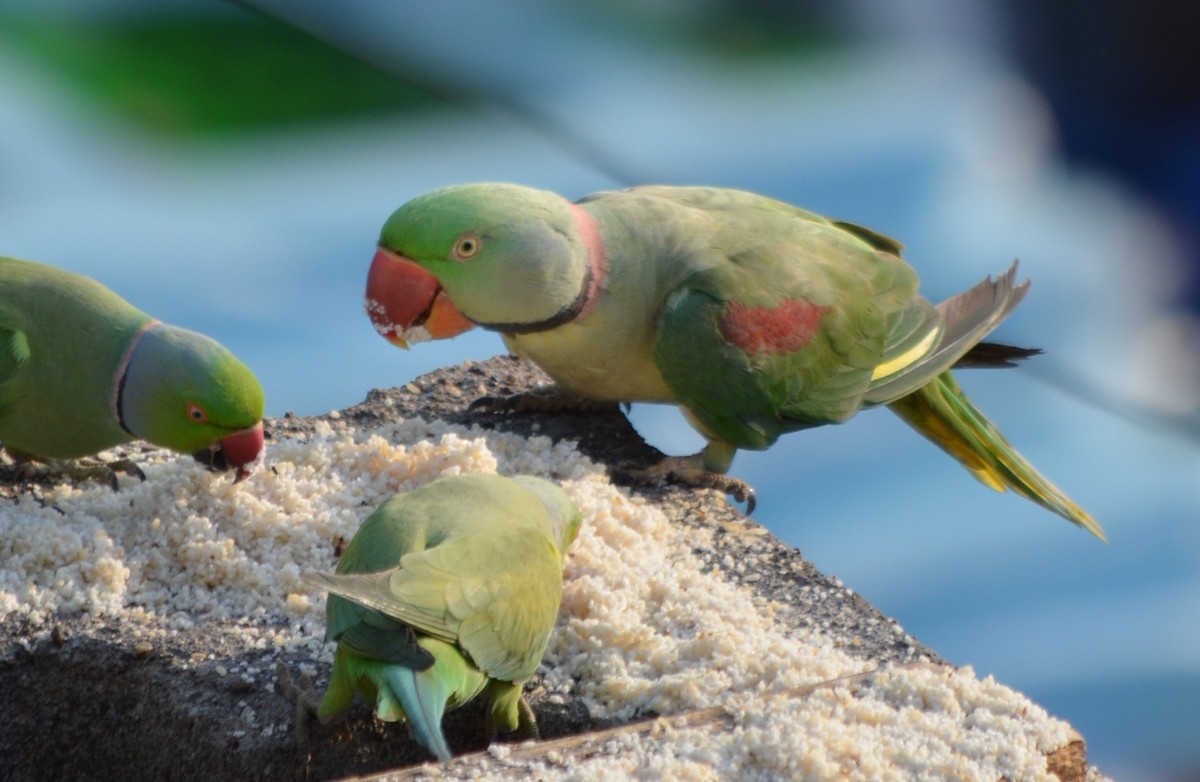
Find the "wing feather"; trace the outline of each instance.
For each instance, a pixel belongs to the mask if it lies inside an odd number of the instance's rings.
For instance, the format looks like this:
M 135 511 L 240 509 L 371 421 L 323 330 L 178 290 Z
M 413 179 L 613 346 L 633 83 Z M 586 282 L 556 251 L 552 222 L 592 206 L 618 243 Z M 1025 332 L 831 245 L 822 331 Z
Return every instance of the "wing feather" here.
M 16 395 L 20 395 L 18 381 L 22 370 L 31 357 L 31 350 L 25 332 L 14 326 L 4 325 L 7 320 L 0 311 L 0 415 L 3 415 L 14 400 Z
M 513 682 L 533 675 L 556 619 L 561 593 L 561 556 L 555 544 L 542 532 L 529 528 L 449 540 L 437 546 L 403 556 L 399 567 L 378 573 L 358 574 L 305 573 L 305 579 L 335 594 L 379 612 L 422 633 L 459 645 L 490 677 Z
M 856 226 L 837 224 L 804 211 L 747 195 L 740 217 L 748 228 L 732 217 L 725 202 L 722 226 L 696 253 L 695 270 L 667 299 L 656 337 L 654 357 L 666 385 L 707 436 L 743 448 L 766 449 L 783 432 L 847 420 L 860 408 L 874 368 L 883 360 L 911 348 L 925 323 L 939 320 L 932 306 L 914 306 L 917 282 L 915 272 L 898 257 L 899 243 Z

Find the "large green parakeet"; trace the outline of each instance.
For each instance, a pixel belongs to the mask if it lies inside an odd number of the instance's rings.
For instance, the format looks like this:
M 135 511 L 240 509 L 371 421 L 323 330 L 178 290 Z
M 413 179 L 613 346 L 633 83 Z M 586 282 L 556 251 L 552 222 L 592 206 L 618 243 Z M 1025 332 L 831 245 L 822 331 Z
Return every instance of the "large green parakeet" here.
M 421 744 L 443 761 L 452 757 L 441 728 L 442 714 L 481 695 L 488 700 L 488 730 L 501 727 L 537 736 L 533 713 L 522 697 L 522 687 L 539 666 L 561 605 L 564 554 L 580 528 L 582 515 L 560 487 L 537 477 L 469 474 L 440 479 L 415 490 L 393 496 L 367 517 L 345 550 L 335 574 L 307 573 L 305 578 L 329 590 L 326 638 L 338 643 L 330 682 L 317 713 L 326 722 L 349 709 L 356 691 L 373 703 L 377 717 L 386 721 L 406 721 Z
M 506 184 L 471 184 L 436 190 L 401 205 L 385 223 L 368 277 L 366 307 L 378 331 L 397 344 L 453 336 L 474 325 L 498 331 L 511 351 L 536 363 L 566 392 L 597 401 L 675 403 L 708 442 L 699 455 L 667 459 L 656 471 L 753 499 L 746 486 L 725 476 L 737 449 L 766 449 L 785 432 L 845 421 L 862 409 L 884 404 L 995 490 L 1011 489 L 1103 538 L 1099 525 L 1017 453 L 989 420 L 967 399 L 948 370 L 955 365 L 998 366 L 1034 352 L 979 342 L 1011 313 L 1028 289 L 1010 271 L 935 306 L 919 295 L 916 271 L 901 258 L 901 245 L 885 236 L 752 193 L 718 188 L 648 186 L 591 195 L 573 203 L 551 192 Z
M 33 262 L 0 257 L 0 442 L 14 459 L 63 460 L 79 458 L 139 438 L 168 449 L 191 454 L 213 469 L 236 468 L 238 479 L 246 476 L 263 451 L 263 390 L 249 369 L 211 338 L 155 320 L 92 279 Z

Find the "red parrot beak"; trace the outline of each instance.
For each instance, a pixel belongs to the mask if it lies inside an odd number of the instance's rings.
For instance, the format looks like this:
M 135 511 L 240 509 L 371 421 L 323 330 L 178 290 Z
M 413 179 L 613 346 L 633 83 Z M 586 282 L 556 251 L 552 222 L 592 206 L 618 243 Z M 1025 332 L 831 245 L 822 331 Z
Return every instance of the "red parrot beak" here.
M 430 339 L 450 338 L 473 328 L 475 324 L 458 311 L 435 278 L 409 258 L 381 247 L 375 254 L 368 274 L 365 303 L 366 311 L 377 331 L 396 346 L 407 349 L 409 342 L 418 342 Z
M 250 475 L 254 467 L 262 456 L 264 448 L 264 428 L 261 421 L 252 427 L 226 436 L 217 441 L 227 463 L 236 469 L 235 483 L 244 479 Z
M 234 483 L 240 482 L 249 476 L 262 456 L 264 447 L 264 429 L 261 421 L 252 427 L 222 437 L 212 447 L 193 454 L 195 459 L 213 471 L 222 471 L 236 468 Z

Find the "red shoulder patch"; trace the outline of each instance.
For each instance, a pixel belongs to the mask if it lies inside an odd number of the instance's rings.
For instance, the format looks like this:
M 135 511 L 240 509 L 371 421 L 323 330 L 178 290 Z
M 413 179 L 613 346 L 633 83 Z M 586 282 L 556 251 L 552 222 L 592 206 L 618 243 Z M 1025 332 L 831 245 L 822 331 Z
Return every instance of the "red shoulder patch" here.
M 774 308 L 750 307 L 731 301 L 726 307 L 720 322 L 721 333 L 728 342 L 748 353 L 765 352 L 771 354 L 783 354 L 804 348 L 810 341 L 830 307 L 816 305 L 805 300 L 789 300 Z

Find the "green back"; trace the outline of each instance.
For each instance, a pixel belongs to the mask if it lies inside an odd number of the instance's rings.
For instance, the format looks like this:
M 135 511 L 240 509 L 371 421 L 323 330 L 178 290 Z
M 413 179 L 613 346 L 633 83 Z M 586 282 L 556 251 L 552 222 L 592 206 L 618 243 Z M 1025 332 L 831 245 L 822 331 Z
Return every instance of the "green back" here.
M 876 364 L 910 337 L 914 322 L 937 328 L 936 318 L 926 324 L 920 314 L 932 308 L 916 296 L 917 276 L 899 256 L 900 244 L 860 227 L 836 222 L 787 204 L 744 191 L 709 188 L 646 187 L 594 196 L 584 201 L 606 229 L 638 240 L 609 248 L 612 269 L 643 264 L 651 257 L 660 268 L 658 318 L 652 346 L 655 365 L 674 400 L 685 408 L 706 436 L 749 448 L 766 448 L 784 431 L 846 420 L 858 410 Z M 767 324 L 790 308 L 813 327 L 802 339 L 787 331 L 751 335 L 763 343 L 745 348 L 729 336 L 736 317 L 749 324 L 760 318 Z
M 345 642 L 361 642 L 363 635 L 354 628 L 391 622 L 459 646 L 489 678 L 520 682 L 535 672 L 556 619 L 562 588 L 563 539 L 568 545 L 578 528 L 579 513 L 558 489 L 544 480 L 535 491 L 515 480 L 494 475 L 470 474 L 441 479 L 409 493 L 394 496 L 366 519 L 346 550 L 334 576 L 315 576 L 334 593 L 329 597 L 327 636 Z M 354 652 L 381 659 L 381 650 L 362 642 Z
M 113 411 L 116 372 L 132 337 L 151 318 L 94 280 L 41 264 L 0 257 L 0 441 L 9 449 L 44 458 L 76 458 L 133 439 L 119 424 Z

